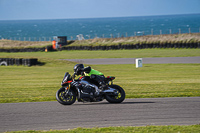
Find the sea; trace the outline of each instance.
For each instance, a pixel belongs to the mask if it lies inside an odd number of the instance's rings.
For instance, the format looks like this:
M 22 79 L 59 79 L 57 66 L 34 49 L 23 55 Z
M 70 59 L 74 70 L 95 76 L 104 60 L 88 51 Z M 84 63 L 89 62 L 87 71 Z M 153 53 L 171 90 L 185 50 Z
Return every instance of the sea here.
M 100 18 L 92 18 L 70 19 L 66 19 L 32 20 L 0 20 L 0 39 L 6 39 L 28 41 L 51 41 L 54 36 L 67 36 L 68 40 L 74 40 L 81 36 L 81 39 L 104 38 L 109 38 L 137 36 L 150 35 L 168 34 L 189 33 L 200 33 L 200 14 L 183 14 L 181 15 L 174 15 L 152 16 L 148 16 L 126 17 Z

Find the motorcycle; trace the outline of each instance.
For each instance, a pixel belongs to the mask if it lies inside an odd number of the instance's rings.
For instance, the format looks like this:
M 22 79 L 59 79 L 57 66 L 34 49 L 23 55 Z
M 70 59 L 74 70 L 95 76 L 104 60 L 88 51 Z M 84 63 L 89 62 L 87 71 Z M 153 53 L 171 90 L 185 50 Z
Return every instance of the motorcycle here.
M 75 72 L 72 76 L 67 72 L 66 72 L 62 81 L 61 84 L 62 87 L 57 91 L 56 96 L 57 101 L 61 104 L 65 105 L 69 105 L 73 104 L 76 100 L 76 98 L 78 102 L 97 102 L 101 101 L 105 99 L 110 103 L 120 103 L 124 101 L 125 97 L 125 91 L 120 86 L 116 85 L 113 84 L 113 79 L 114 81 L 115 77 L 109 76 L 104 78 L 104 82 L 106 83 L 106 87 L 102 88 L 100 88 L 99 84 L 87 76 L 82 76 L 77 79 L 75 79 Z

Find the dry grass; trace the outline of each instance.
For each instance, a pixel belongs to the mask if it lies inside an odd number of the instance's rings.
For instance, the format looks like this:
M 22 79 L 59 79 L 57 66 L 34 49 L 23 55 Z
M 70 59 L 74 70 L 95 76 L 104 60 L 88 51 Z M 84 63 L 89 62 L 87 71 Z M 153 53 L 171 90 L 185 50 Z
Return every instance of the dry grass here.
M 88 46 L 109 45 L 128 44 L 140 44 L 161 43 L 179 43 L 177 42 L 186 43 L 200 43 L 200 33 L 194 33 L 190 34 L 175 34 L 161 35 L 157 35 L 139 36 L 132 37 L 114 38 L 97 38 L 79 41 L 78 39 L 69 45 L 67 46 Z M 48 45 L 51 45 L 51 42 L 49 41 L 36 42 L 32 41 L 20 41 L 4 40 L 0 40 L 0 48 L 18 48 L 37 47 L 44 47 Z
M 189 43 L 193 42 L 197 43 L 200 42 L 200 33 L 194 33 L 190 34 L 181 34 L 157 35 L 139 36 L 132 37 L 114 38 L 98 38 L 86 40 L 79 41 L 75 41 L 75 42 L 71 44 L 71 46 L 80 45 L 84 46 L 89 45 L 95 46 L 100 45 L 110 45 L 127 44 L 139 44 L 144 43 L 148 44 L 153 43 L 179 43 L 177 42 L 185 43 Z
M 36 42 L 38 41 L 16 41 L 4 39 L 2 40 L 0 40 L 0 48 L 20 48 L 35 47 L 44 47 L 48 45 L 51 45 L 51 42 L 49 41 L 44 41 L 38 42 L 40 41 Z

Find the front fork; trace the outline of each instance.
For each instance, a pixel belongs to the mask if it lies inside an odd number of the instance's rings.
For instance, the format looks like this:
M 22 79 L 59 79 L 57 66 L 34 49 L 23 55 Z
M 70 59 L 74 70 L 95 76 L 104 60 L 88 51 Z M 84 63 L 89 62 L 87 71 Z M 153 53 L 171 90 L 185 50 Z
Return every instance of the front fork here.
M 65 95 L 67 95 L 70 89 L 70 85 L 71 87 L 70 83 L 68 86 L 64 87 L 65 89 Z

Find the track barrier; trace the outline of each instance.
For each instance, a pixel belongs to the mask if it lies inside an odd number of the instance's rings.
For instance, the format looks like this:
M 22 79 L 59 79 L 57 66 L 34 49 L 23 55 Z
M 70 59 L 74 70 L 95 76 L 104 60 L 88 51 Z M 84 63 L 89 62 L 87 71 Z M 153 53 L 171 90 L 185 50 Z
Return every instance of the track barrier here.
M 28 67 L 35 65 L 39 64 L 38 63 L 38 59 L 36 58 L 27 59 L 19 58 L 0 58 L 0 66 L 4 66 L 2 65 L 6 66 L 10 66 L 11 64 L 11 66 L 15 65 L 20 66 L 18 65 L 30 66 Z
M 69 46 L 63 47 L 57 50 L 113 50 L 130 49 L 144 49 L 161 48 L 200 48 L 200 43 L 162 43 L 164 44 L 158 43 L 152 43 L 150 44 L 126 44 L 110 45 L 106 46 L 108 45 L 91 46 Z M 29 52 L 48 51 L 56 51 L 52 49 L 52 46 L 46 46 L 48 47 L 38 48 L 31 48 L 13 49 L 0 49 L 0 52 Z

